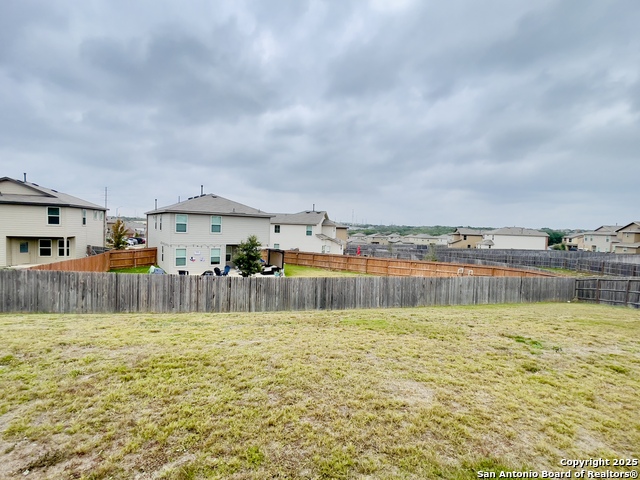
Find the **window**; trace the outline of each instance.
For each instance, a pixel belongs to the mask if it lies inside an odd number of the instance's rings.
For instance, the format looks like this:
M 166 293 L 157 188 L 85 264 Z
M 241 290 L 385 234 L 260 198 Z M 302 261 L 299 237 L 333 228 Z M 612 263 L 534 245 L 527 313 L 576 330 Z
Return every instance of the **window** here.
M 98 211 L 95 211 L 94 209 L 93 214 L 93 219 L 96 220 L 98 219 Z M 86 211 L 83 210 L 83 217 L 87 218 L 86 217 Z
M 100 211 L 100 219 L 101 221 L 104 220 L 104 212 L 102 211 Z
M 311 225 L 307 225 L 306 228 L 306 236 L 311 236 L 312 234 L 313 227 Z
M 185 214 L 176 214 L 176 218 L 175 231 L 178 233 L 183 233 L 187 232 L 187 226 L 188 216 Z
M 221 217 L 219 216 L 212 216 L 211 219 L 211 233 L 221 233 Z
M 154 229 L 157 230 L 158 226 L 158 216 L 156 215 L 154 215 Z
M 163 217 L 161 214 L 159 217 L 159 230 L 162 230 L 162 221 Z
M 83 209 L 82 212 L 82 225 L 86 225 L 87 221 L 87 214 L 86 209 Z M 95 210 L 94 212 L 94 221 L 97 212 Z
M 226 248 L 226 255 L 225 257 L 227 262 L 230 262 L 232 259 L 233 251 L 233 247 L 229 245 Z
M 275 243 L 273 248 L 276 249 L 280 249 L 280 247 L 278 243 Z
M 60 208 L 58 207 L 47 207 L 47 211 L 48 223 L 50 225 L 59 225 L 60 223 Z
M 467 238 L 467 235 L 464 235 L 463 237 L 463 241 L 464 239 L 466 242 Z
M 161 261 L 164 261 L 164 246 L 161 246 Z
M 40 239 L 39 242 L 39 256 L 44 257 L 51 257 L 52 253 L 52 240 L 48 239 Z
M 177 250 L 176 248 L 175 261 L 175 266 L 186 266 L 186 260 L 187 262 L 186 253 L 186 248 L 178 248 Z
M 28 253 L 29 251 L 28 246 L 29 248 L 29 243 L 27 242 L 20 242 L 20 253 Z
M 322 253 L 330 253 L 330 246 L 322 246 Z
M 274 225 L 274 233 L 280 233 L 280 225 Z
M 210 253 L 210 264 L 212 265 L 216 265 L 220 264 L 221 256 L 221 252 L 220 248 L 211 248 Z
M 64 239 L 58 239 L 58 255 L 59 257 L 70 256 L 70 241 L 71 240 L 67 239 L 66 244 L 66 255 L 65 252 L 65 243 Z

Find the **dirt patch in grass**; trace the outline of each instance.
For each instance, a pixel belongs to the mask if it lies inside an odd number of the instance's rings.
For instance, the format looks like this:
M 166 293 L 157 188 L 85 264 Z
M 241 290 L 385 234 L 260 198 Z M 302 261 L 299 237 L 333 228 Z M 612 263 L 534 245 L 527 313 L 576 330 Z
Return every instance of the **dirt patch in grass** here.
M 640 397 L 640 320 L 636 310 L 581 304 L 542 304 L 538 305 L 424 308 L 413 309 L 328 312 L 286 312 L 267 314 L 99 315 L 0 315 L 0 478 L 153 478 L 176 479 L 207 478 L 433 478 L 458 479 L 477 478 L 477 471 L 560 469 L 560 458 L 637 458 L 640 454 Z

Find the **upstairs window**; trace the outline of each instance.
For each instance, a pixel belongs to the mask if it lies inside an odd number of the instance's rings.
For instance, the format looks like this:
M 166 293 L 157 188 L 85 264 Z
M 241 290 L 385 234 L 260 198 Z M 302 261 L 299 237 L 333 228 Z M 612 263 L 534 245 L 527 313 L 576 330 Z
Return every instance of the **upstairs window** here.
M 280 233 L 280 227 L 282 226 L 278 225 L 274 225 L 274 233 Z
M 60 208 L 58 207 L 47 207 L 47 223 L 50 225 L 59 225 L 60 223 Z
M 312 235 L 312 231 L 313 229 L 312 225 L 307 225 L 306 228 L 306 236 L 310 236 Z
M 188 215 L 184 214 L 176 214 L 176 220 L 175 231 L 178 233 L 186 233 L 187 229 Z
M 87 221 L 87 214 L 86 209 L 83 209 L 82 212 L 82 225 L 86 225 Z M 95 213 L 98 213 L 94 211 L 94 216 L 95 218 Z
M 221 217 L 219 216 L 211 216 L 211 233 L 221 233 Z

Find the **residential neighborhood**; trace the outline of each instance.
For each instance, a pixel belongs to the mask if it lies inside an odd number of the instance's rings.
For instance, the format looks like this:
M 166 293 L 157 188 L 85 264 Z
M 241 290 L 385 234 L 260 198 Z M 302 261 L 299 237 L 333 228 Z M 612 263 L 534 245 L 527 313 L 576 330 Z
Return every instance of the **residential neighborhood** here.
M 521 227 L 506 227 L 495 229 L 481 229 L 459 226 L 452 233 L 439 235 L 418 234 L 378 233 L 348 235 L 349 227 L 331 219 L 327 211 L 314 209 L 293 213 L 271 213 L 213 194 L 202 194 L 174 204 L 156 208 L 146 213 L 146 220 L 129 220 L 125 222 L 126 235 L 137 241 L 129 241 L 129 245 L 157 248 L 158 265 L 168 273 L 195 274 L 233 264 L 237 246 L 250 235 L 255 235 L 264 248 L 342 255 L 348 245 L 430 245 L 458 249 L 484 249 L 545 250 L 549 248 L 549 235 L 544 231 Z M 2 224 L 2 236 L 0 246 L 0 267 L 42 264 L 85 257 L 95 247 L 104 248 L 112 226 L 119 217 L 106 217 L 106 208 L 56 190 L 23 180 L 1 177 L 0 182 L 0 220 Z M 623 226 L 603 225 L 592 230 L 564 235 L 562 245 L 565 249 L 601 253 L 640 254 L 640 222 L 634 221 Z

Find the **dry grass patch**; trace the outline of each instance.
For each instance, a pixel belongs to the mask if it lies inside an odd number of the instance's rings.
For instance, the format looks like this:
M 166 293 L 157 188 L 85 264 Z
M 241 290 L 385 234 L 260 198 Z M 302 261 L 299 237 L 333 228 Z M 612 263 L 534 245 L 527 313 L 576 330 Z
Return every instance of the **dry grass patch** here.
M 637 311 L 596 305 L 541 304 L 537 305 L 422 308 L 417 309 L 256 314 L 114 315 L 2 315 L 0 321 L 0 477 L 51 478 L 150 478 L 173 479 L 210 478 L 260 479 L 267 478 L 477 478 L 476 470 L 559 468 L 560 458 L 622 458 L 639 456 L 640 319 Z

